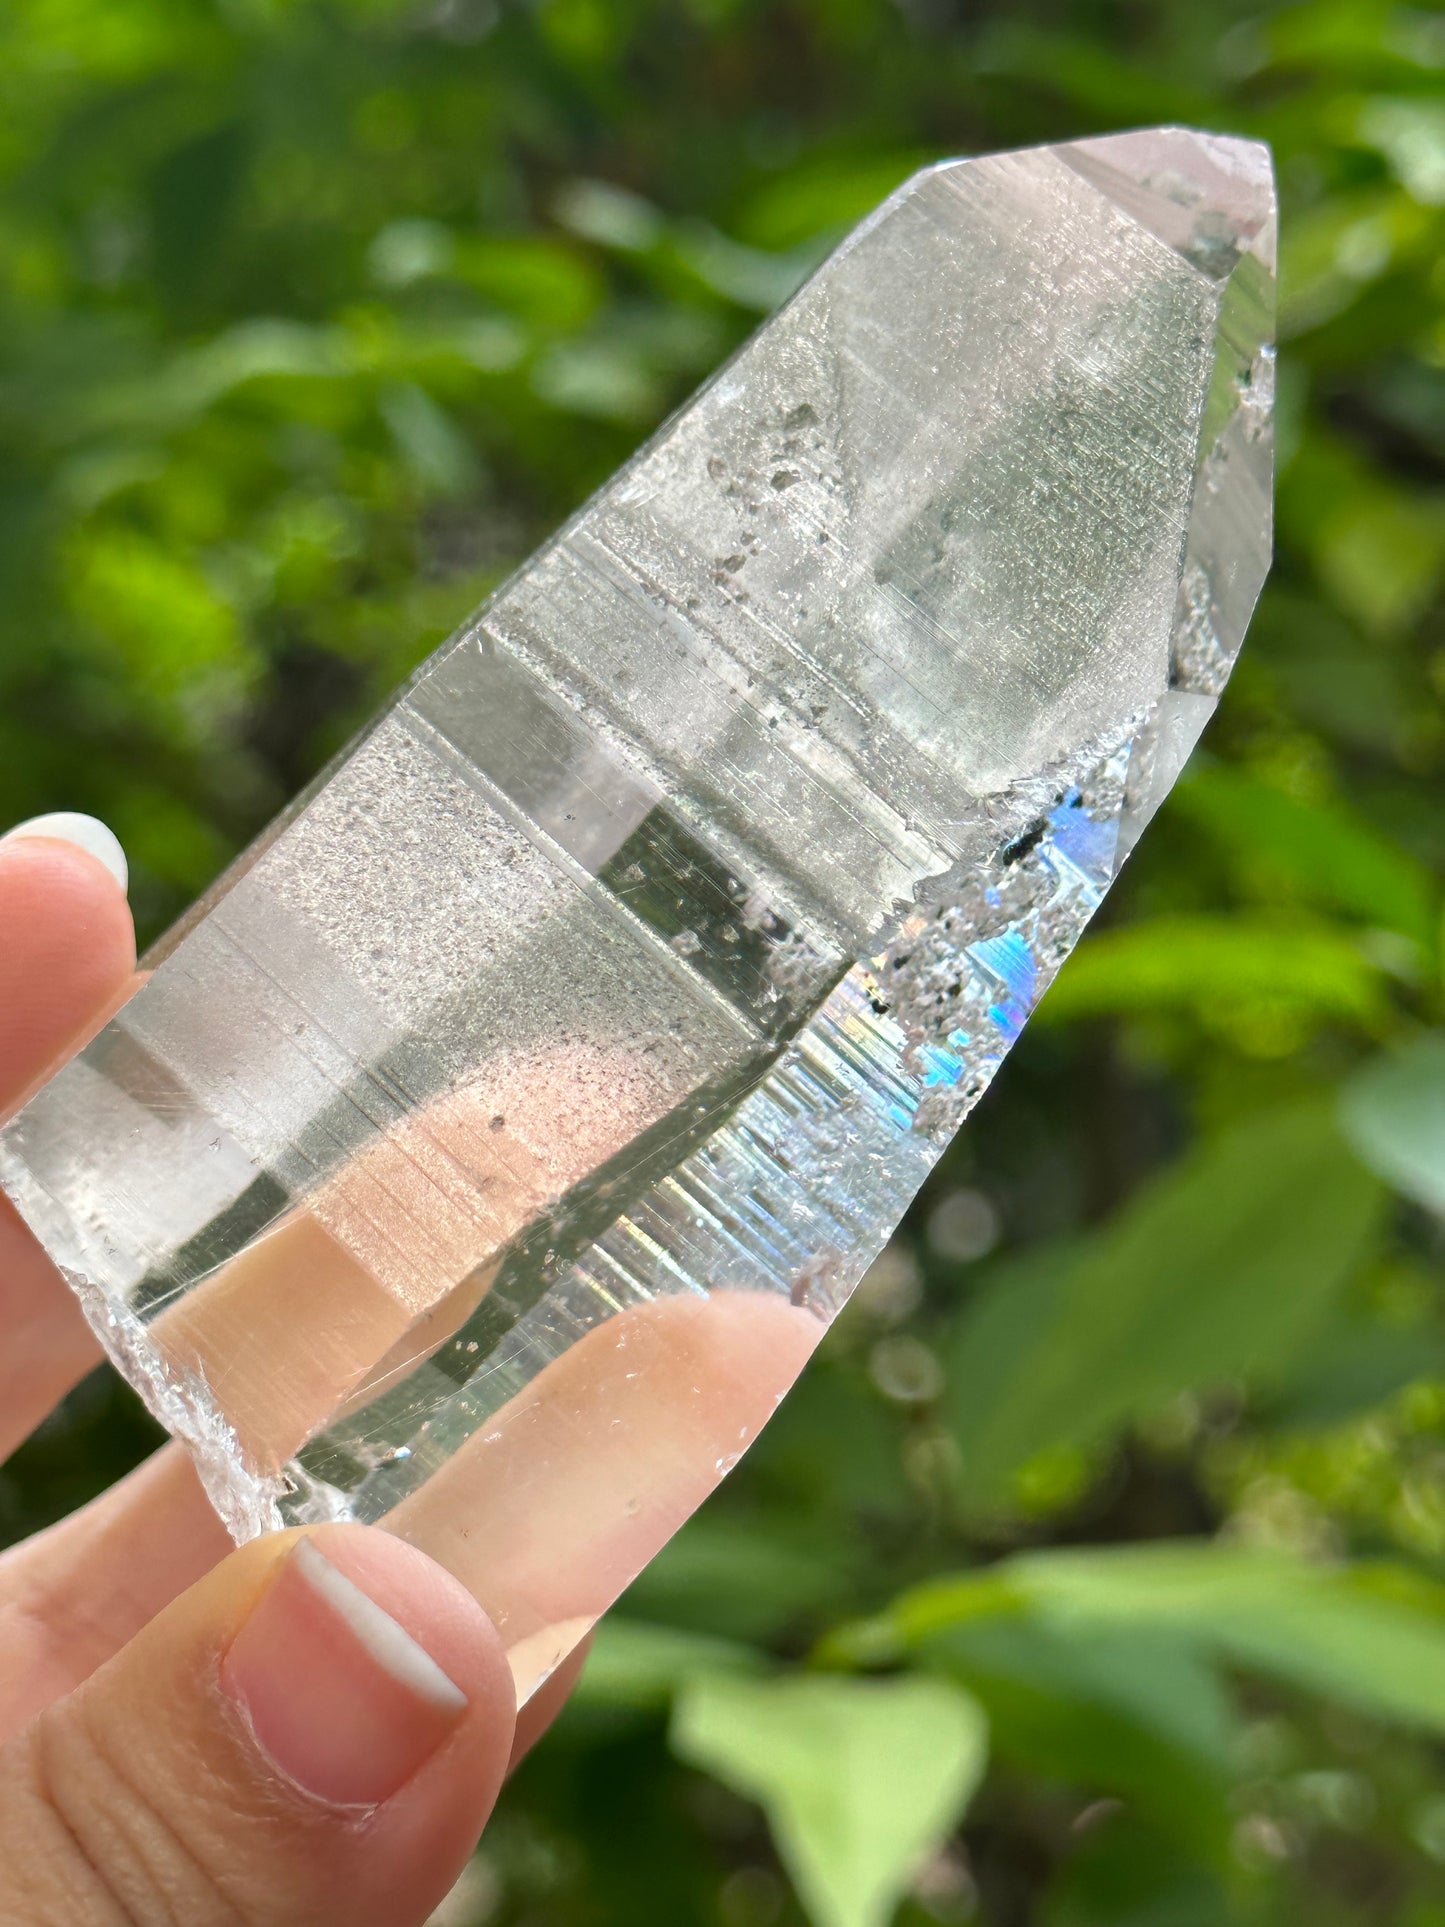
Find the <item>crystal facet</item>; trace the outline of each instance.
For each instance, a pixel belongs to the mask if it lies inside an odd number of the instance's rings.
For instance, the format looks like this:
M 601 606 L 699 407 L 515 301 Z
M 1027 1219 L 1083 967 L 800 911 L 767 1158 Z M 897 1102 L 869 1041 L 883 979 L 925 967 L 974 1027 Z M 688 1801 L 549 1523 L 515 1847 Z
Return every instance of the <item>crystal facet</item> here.
M 122 1369 L 190 1449 L 237 1537 L 288 1521 L 384 1520 L 471 1584 L 503 1631 L 525 1696 L 667 1538 L 755 1436 L 993 1072 L 1192 749 L 1226 678 L 1268 562 L 1274 212 L 1268 154 L 1256 145 L 1171 128 L 941 165 L 908 181 L 649 445 L 482 609 L 151 959 L 149 982 L 0 1136 L 0 1174 Z

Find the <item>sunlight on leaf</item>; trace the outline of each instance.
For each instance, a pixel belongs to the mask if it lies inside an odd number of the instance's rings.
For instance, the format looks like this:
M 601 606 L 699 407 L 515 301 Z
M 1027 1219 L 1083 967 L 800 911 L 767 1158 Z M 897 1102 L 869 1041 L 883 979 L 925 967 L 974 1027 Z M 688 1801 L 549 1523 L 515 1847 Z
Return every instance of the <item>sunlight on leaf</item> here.
M 759 1681 L 708 1677 L 684 1690 L 673 1717 L 672 1744 L 679 1755 L 765 1807 L 778 1845 L 815 1927 L 884 1927 L 926 1854 L 955 1827 L 982 1775 L 987 1755 L 987 1722 L 973 1697 L 943 1682 L 918 1678 L 883 1681 L 797 1676 Z
M 1268 1010 L 1286 1007 L 1307 1019 L 1375 1026 L 1384 1006 L 1378 972 L 1348 936 L 1324 925 L 1294 924 L 1260 916 L 1175 914 L 1087 935 L 1040 1006 L 1040 1019 L 1053 1023 L 1113 1012 L 1176 1010 L 1208 1016 L 1215 1009 L 1226 1014 L 1256 1006 Z

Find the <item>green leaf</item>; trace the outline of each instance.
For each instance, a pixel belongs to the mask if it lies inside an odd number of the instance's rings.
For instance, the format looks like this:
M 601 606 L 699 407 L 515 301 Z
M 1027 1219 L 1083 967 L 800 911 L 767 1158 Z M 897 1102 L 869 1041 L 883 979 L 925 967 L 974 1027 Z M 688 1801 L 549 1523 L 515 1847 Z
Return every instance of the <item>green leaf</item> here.
M 378 399 L 378 408 L 413 476 L 426 492 L 444 497 L 462 495 L 478 481 L 479 469 L 473 450 L 440 404 L 417 384 L 408 382 L 385 388 Z
M 1231 854 L 1255 871 L 1286 882 L 1299 895 L 1318 903 L 1339 907 L 1405 934 L 1427 946 L 1434 942 L 1438 888 L 1428 871 L 1343 804 L 1306 801 L 1239 770 L 1214 765 L 1187 776 L 1175 793 L 1170 807 L 1200 824 Z
M 705 1675 L 761 1672 L 767 1662 L 761 1652 L 740 1643 L 612 1614 L 598 1626 L 584 1671 L 572 1695 L 580 1704 L 608 1707 L 649 1708 L 668 1706 L 677 1690 Z
M 1361 647 L 1358 633 L 1342 614 L 1315 597 L 1277 586 L 1263 604 L 1250 633 L 1251 662 L 1265 667 L 1278 696 L 1298 722 L 1321 731 L 1342 745 L 1388 756 L 1407 736 L 1419 706 L 1412 664 L 1395 654 Z
M 952 1831 L 982 1777 L 987 1757 L 987 1722 L 975 1699 L 949 1683 L 920 1677 L 878 1681 L 828 1676 L 795 1676 L 761 1681 L 716 1677 L 700 1679 L 684 1690 L 673 1717 L 672 1744 L 678 1754 L 764 1806 L 784 1860 L 814 1927 L 884 1927 L 924 1857 Z
M 1401 1051 L 1378 1057 L 1346 1086 L 1341 1098 L 1341 1118 L 1344 1130 L 1361 1158 L 1378 1174 L 1412 1200 L 1445 1215 L 1445 1033 L 1421 1035 Z
M 455 238 L 446 226 L 433 220 L 404 218 L 390 223 L 375 236 L 367 251 L 367 265 L 372 276 L 381 285 L 391 288 L 405 287 L 429 276 L 443 274 L 452 267 L 455 257 Z
M 1433 1321 L 1391 1325 L 1347 1305 L 1304 1344 L 1295 1357 L 1289 1383 L 1269 1402 L 1268 1417 L 1274 1429 L 1333 1427 L 1364 1411 L 1377 1408 L 1414 1381 L 1445 1376 L 1445 1335 Z
M 973 1498 L 996 1499 L 1015 1466 L 1048 1446 L 1090 1443 L 1184 1391 L 1281 1371 L 1335 1302 L 1374 1238 L 1383 1202 L 1379 1183 L 1351 1156 L 1326 1108 L 1312 1103 L 1265 1113 L 1195 1151 L 1132 1201 L 1089 1245 L 1040 1253 L 999 1275 L 954 1329 L 946 1408 L 963 1456 L 965 1489 Z
M 554 197 L 552 210 L 555 220 L 575 234 L 598 245 L 628 253 L 644 253 L 658 244 L 665 232 L 666 222 L 658 207 L 638 195 L 611 182 L 587 178 L 565 182 Z
M 661 387 L 638 355 L 627 343 L 606 339 L 563 341 L 548 350 L 533 369 L 532 388 L 551 408 L 578 416 L 635 423 L 648 421 L 660 408 Z
M 1081 1238 L 1046 1243 L 992 1267 L 981 1290 L 956 1321 L 944 1352 L 946 1387 L 943 1411 L 962 1453 L 965 1490 L 974 1497 L 998 1496 L 1007 1477 L 1022 1459 L 1076 1436 L 1066 1408 L 1057 1410 L 1058 1429 L 1047 1428 L 1045 1436 L 1032 1436 L 1029 1426 L 1014 1427 L 1010 1416 L 1015 1396 L 1024 1396 L 1041 1353 L 1047 1349 L 1055 1322 L 1064 1314 L 1063 1296 L 1089 1248 Z
M 746 246 L 704 223 L 695 221 L 679 225 L 676 237 L 677 252 L 684 265 L 710 290 L 728 300 L 766 314 L 786 300 L 819 262 L 820 251 L 805 245 L 778 253 Z
M 1385 186 L 1372 185 L 1329 197 L 1301 209 L 1283 229 L 1281 257 L 1280 338 L 1287 341 L 1346 313 L 1368 287 L 1430 237 L 1428 215 L 1407 193 Z
M 1066 1781 L 1085 1791 L 1122 1797 L 1193 1852 L 1219 1859 L 1230 1829 L 1226 1794 L 1234 1721 L 1228 1695 L 1214 1666 L 1195 1644 L 1170 1632 L 1100 1629 L 1061 1631 L 1038 1619 L 1015 1615 L 967 1620 L 929 1640 L 924 1657 L 976 1695 L 988 1714 L 996 1754 L 1050 1782 Z
M 1415 200 L 1425 205 L 1445 206 L 1445 100 L 1387 96 L 1366 100 L 1360 107 L 1355 128 L 1360 138 L 1383 153 L 1396 175 Z
M 835 1530 L 793 1520 L 740 1517 L 714 1505 L 692 1518 L 633 1583 L 629 1598 L 639 1612 L 687 1629 L 761 1641 L 783 1637 L 789 1628 L 842 1608 L 857 1584 L 857 1550 Z
M 258 317 L 235 323 L 202 346 L 177 355 L 156 380 L 135 397 L 137 415 L 150 408 L 163 417 L 199 414 L 229 393 L 251 382 L 275 379 L 329 380 L 347 371 L 345 343 L 339 332 L 275 318 Z M 121 390 L 122 403 L 128 392 Z
M 1023 1615 L 1070 1639 L 1104 1631 L 1183 1638 L 1215 1656 L 1399 1723 L 1445 1735 L 1445 1596 L 1399 1569 L 1387 1567 L 1334 1568 L 1270 1552 L 1201 1542 L 1159 1542 L 1149 1545 L 1022 1554 L 981 1572 L 922 1586 L 897 1601 L 886 1617 L 906 1648 L 920 1648 L 954 1628 L 994 1615 Z
M 1445 517 L 1437 502 L 1384 491 L 1341 504 L 1322 533 L 1316 562 L 1322 577 L 1341 604 L 1375 632 L 1388 633 L 1407 627 L 1425 613 L 1445 572 Z
M 258 676 L 259 660 L 234 608 L 197 560 L 180 550 L 123 527 L 99 525 L 73 543 L 68 557 L 70 606 L 96 662 L 117 681 L 127 680 L 178 744 L 213 740 L 219 724 L 239 709 Z
M 819 235 L 843 230 L 870 213 L 887 194 L 938 155 L 922 148 L 855 155 L 828 153 L 811 157 L 760 188 L 739 212 L 736 227 L 740 239 L 756 247 L 772 250 L 792 248 Z
M 1051 1883 L 1037 1927 L 1219 1927 L 1240 1918 L 1229 1897 L 1237 1867 L 1214 1872 L 1182 1858 L 1174 1841 L 1140 1821 L 1136 1810 L 1110 1816 L 1108 1824 L 1089 1833 L 1076 1847 Z
M 1052 1023 L 1105 1014 L 1173 1010 L 1208 1016 L 1252 1009 L 1290 1009 L 1315 1019 L 1375 1026 L 1385 1005 L 1377 970 L 1349 938 L 1327 927 L 1258 917 L 1175 914 L 1088 936 L 1045 996 L 1039 1018 Z
M 1382 639 L 1407 629 L 1426 609 L 1445 570 L 1445 506 L 1434 494 L 1412 493 L 1343 439 L 1314 425 L 1308 429 L 1281 488 L 1279 505 L 1281 534 L 1309 556 L 1320 580 L 1344 612 Z M 1330 242 L 1336 258 L 1380 247 L 1381 261 L 1373 272 L 1383 272 L 1393 247 L 1401 243 L 1399 222 L 1378 213 L 1365 216 Z M 1406 215 L 1406 226 L 1419 224 L 1422 212 L 1400 195 L 1393 212 Z
M 584 327 L 597 311 L 603 291 L 600 275 L 581 251 L 559 238 L 492 234 L 457 238 L 453 271 L 485 297 L 543 333 L 570 334 Z

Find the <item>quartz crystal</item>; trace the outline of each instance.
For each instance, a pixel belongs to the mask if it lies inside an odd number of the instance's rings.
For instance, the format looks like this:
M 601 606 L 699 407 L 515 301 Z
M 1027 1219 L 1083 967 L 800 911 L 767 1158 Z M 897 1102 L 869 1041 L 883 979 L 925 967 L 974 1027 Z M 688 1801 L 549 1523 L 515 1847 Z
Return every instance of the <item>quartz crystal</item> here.
M 385 1522 L 457 1572 L 497 1620 L 525 1697 L 728 1470 L 773 1410 L 996 1068 L 1193 747 L 1227 676 L 1268 561 L 1274 214 L 1268 153 L 1247 142 L 1169 128 L 942 164 L 907 181 L 653 441 L 481 609 L 149 959 L 149 980 L 0 1137 L 3 1183 L 73 1285 L 113 1359 L 193 1456 L 233 1534 L 338 1518 Z

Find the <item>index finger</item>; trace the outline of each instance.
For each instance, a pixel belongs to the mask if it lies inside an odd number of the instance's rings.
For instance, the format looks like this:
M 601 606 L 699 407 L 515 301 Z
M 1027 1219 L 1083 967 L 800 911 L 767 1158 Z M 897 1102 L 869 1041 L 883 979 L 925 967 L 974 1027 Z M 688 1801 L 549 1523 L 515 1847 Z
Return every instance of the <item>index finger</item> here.
M 27 826 L 0 841 L 0 1119 L 9 1114 L 124 1001 L 134 984 L 134 932 L 125 892 L 113 870 L 87 849 L 56 835 L 32 833 Z M 0 1461 L 97 1359 L 97 1348 L 68 1289 L 5 1198 L 0 1196 Z

